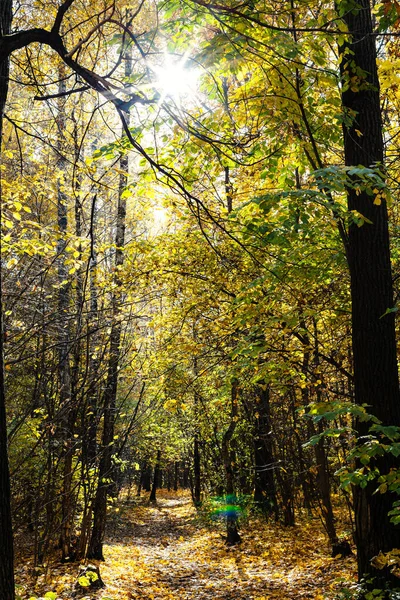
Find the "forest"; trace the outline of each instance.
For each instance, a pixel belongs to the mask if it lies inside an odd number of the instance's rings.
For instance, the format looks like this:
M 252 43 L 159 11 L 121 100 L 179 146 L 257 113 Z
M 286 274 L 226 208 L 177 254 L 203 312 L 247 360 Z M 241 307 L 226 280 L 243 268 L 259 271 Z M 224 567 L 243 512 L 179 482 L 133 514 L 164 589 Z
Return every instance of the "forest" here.
M 399 329 L 396 317 L 400 292 L 400 1 L 389 0 L 0 0 L 0 600 L 175 600 L 267 600 L 272 599 L 373 600 L 400 599 L 400 395 L 397 352 Z

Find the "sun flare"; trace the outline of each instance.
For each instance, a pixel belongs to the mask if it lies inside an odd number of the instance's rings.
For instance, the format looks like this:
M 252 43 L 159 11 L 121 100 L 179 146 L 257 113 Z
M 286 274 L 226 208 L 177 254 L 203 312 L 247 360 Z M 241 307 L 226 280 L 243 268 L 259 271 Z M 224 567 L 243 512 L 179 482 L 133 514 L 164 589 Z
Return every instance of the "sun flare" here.
M 178 60 L 167 54 L 161 65 L 153 66 L 151 68 L 155 76 L 154 83 L 154 87 L 160 92 L 162 102 L 167 96 L 179 102 L 184 98 L 193 97 L 196 93 L 198 78 L 198 74 L 197 70 L 188 66 L 188 58 L 186 54 Z

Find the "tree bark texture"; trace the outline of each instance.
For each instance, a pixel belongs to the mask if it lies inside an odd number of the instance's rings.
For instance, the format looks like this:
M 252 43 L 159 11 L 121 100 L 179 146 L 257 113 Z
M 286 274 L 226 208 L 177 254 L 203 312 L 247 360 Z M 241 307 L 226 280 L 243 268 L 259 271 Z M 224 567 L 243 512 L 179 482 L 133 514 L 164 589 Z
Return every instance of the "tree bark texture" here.
M 238 516 L 236 508 L 236 503 L 234 479 L 233 460 L 231 449 L 231 442 L 236 426 L 238 415 L 238 385 L 236 380 L 232 382 L 231 397 L 231 407 L 230 424 L 223 437 L 222 444 L 222 455 L 225 474 L 226 504 L 226 520 L 227 530 L 226 543 L 229 545 L 234 545 L 240 542 L 241 540 L 238 530 Z
M 196 506 L 199 506 L 201 502 L 201 472 L 200 451 L 199 436 L 197 432 L 194 437 L 194 466 L 193 464 L 194 470 L 194 502 Z
M 161 450 L 157 450 L 157 457 L 155 466 L 154 471 L 153 480 L 150 497 L 148 501 L 156 503 L 156 494 L 157 490 L 160 486 L 160 482 L 161 460 Z
M 254 493 L 254 501 L 264 514 L 277 513 L 276 489 L 274 475 L 274 467 L 275 463 L 272 446 L 270 407 L 270 389 L 264 385 L 265 389 L 260 387 L 258 391 L 256 408 L 257 410 L 254 428 L 254 454 L 255 470 Z
M 173 487 L 174 491 L 178 491 L 179 481 L 179 462 L 177 461 L 175 461 L 174 466 L 174 482 Z
M 7 442 L 5 385 L 4 376 L 4 346 L 2 287 L 2 278 L 0 272 L 0 597 L 4 600 L 15 600 L 14 571 L 13 536 L 12 526 L 10 481 Z M 0 62 L 0 145 L 2 141 L 4 109 L 7 97 L 9 77 L 9 62 L 7 58 Z M 0 36 L 8 35 L 11 29 L 12 13 L 12 0 L 3 0 L 0 4 Z M 0 187 L 0 202 L 2 192 Z
M 98 484 L 93 509 L 93 527 L 88 552 L 88 558 L 103 560 L 103 542 L 105 534 L 107 507 L 107 498 L 110 487 L 112 475 L 112 457 L 114 450 L 114 429 L 119 366 L 121 354 L 121 340 L 122 326 L 120 312 L 122 294 L 120 272 L 124 262 L 125 229 L 126 223 L 126 200 L 123 194 L 127 184 L 129 171 L 129 163 L 128 154 L 120 157 L 120 175 L 117 214 L 115 241 L 115 274 L 114 278 L 115 288 L 112 299 L 112 310 L 109 357 L 107 379 L 103 400 L 104 418 Z M 127 77 L 131 74 L 132 64 L 130 50 L 128 50 L 125 66 L 125 73 Z M 126 122 L 129 127 L 129 115 L 126 115 Z
M 72 400 L 71 383 L 70 348 L 71 344 L 69 319 L 70 311 L 70 286 L 68 282 L 68 271 L 66 251 L 68 227 L 68 198 L 64 190 L 67 171 L 66 161 L 64 157 L 65 152 L 64 133 L 66 127 L 65 98 L 58 98 L 57 125 L 58 129 L 57 140 L 58 157 L 57 172 L 57 202 L 58 224 L 57 256 L 58 268 L 58 365 L 59 387 L 60 417 L 60 425 L 63 453 L 63 479 L 62 502 L 61 541 L 62 561 L 71 560 L 72 510 L 72 500 L 71 496 L 72 484 L 73 442 L 73 429 L 75 421 L 75 408 Z M 59 93 L 63 94 L 66 90 L 65 75 L 65 70 L 62 66 L 59 70 Z
M 358 405 L 368 404 L 368 410 L 386 424 L 400 425 L 400 401 L 394 317 L 392 313 L 385 315 L 386 310 L 393 307 L 393 293 L 389 241 L 387 206 L 385 202 L 374 204 L 374 196 L 348 188 L 348 211 L 357 211 L 373 223 L 366 222 L 360 227 L 353 223 L 349 229 L 349 243 L 348 256 L 351 279 L 352 319 L 352 340 L 354 364 L 354 382 L 355 400 Z M 384 153 L 375 42 L 369 0 L 358 0 L 353 9 L 345 12 L 344 19 L 351 37 L 347 45 L 353 54 L 347 54 L 341 65 L 342 78 L 345 83 L 352 77 L 360 77 L 355 87 L 351 86 L 341 94 L 345 117 L 353 119 L 352 125 L 344 127 L 345 162 L 347 166 L 383 167 Z M 391 523 L 387 515 L 394 498 L 387 494 L 373 494 L 376 484 L 355 490 L 355 513 L 359 576 L 374 573 L 369 561 L 374 555 L 400 546 L 400 530 Z M 375 464 L 385 474 L 391 467 L 398 468 L 399 460 L 389 457 Z M 360 422 L 358 426 L 359 434 L 364 435 L 368 426 Z

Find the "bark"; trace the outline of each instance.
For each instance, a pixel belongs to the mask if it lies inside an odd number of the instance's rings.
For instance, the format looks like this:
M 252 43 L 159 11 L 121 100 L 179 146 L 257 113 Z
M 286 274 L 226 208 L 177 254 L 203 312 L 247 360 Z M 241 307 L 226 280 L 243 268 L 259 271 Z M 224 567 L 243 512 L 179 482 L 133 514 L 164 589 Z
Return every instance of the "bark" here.
M 350 211 L 356 210 L 371 222 L 358 227 L 354 224 L 350 225 L 348 255 L 351 280 L 352 318 L 352 341 L 354 364 L 354 390 L 356 404 L 370 406 L 369 411 L 375 415 L 386 425 L 400 423 L 400 399 L 396 349 L 394 314 L 384 315 L 386 310 L 393 307 L 393 292 L 390 255 L 387 207 L 385 201 L 374 205 L 374 197 L 369 196 L 363 191 L 357 194 L 356 190 L 348 189 L 348 207 Z M 358 0 L 353 9 L 346 12 L 343 18 L 351 35 L 351 40 L 348 45 L 353 54 L 340 65 L 344 81 L 353 76 L 363 74 L 358 89 L 348 89 L 342 93 L 343 108 L 346 116 L 353 117 L 353 123 L 344 128 L 345 165 L 382 166 L 384 158 L 382 128 L 375 45 L 369 0 Z M 366 574 L 378 575 L 371 566 L 370 561 L 373 556 L 400 546 L 400 530 L 391 523 L 387 515 L 394 498 L 389 494 L 373 494 L 376 484 L 355 490 L 355 510 L 356 538 L 359 576 Z M 382 473 L 387 473 L 391 467 L 398 468 L 399 460 L 388 457 L 375 463 Z M 358 423 L 358 433 L 363 436 L 366 432 L 366 424 Z
M 254 450 L 255 472 L 254 502 L 262 511 L 266 515 L 273 513 L 277 514 L 276 487 L 275 489 L 274 468 L 275 462 L 273 454 L 271 435 L 270 398 L 270 391 L 268 386 L 264 389 L 260 387 L 256 406 L 257 412 L 254 429 Z
M 178 491 L 179 481 L 179 462 L 177 461 L 175 461 L 174 466 L 174 483 L 173 487 L 174 491 Z
M 193 472 L 194 474 L 193 501 L 196 507 L 200 506 L 201 502 L 201 467 L 200 444 L 200 434 L 198 426 L 199 418 L 199 408 L 200 400 L 198 392 L 195 389 L 194 396 L 194 400 L 195 430 L 193 452 Z M 195 357 L 193 363 L 193 371 L 196 378 L 197 378 L 199 374 L 197 357 Z M 193 326 L 193 336 L 195 341 L 197 341 L 197 336 L 195 326 Z
M 143 488 L 146 492 L 150 492 L 151 490 L 151 467 L 146 462 L 142 469 L 142 473 L 141 478 Z
M 88 552 L 88 558 L 103 560 L 103 542 L 105 533 L 107 510 L 107 497 L 111 486 L 112 470 L 112 457 L 114 450 L 114 429 L 119 366 L 121 354 L 120 348 L 122 327 L 120 312 L 121 301 L 122 297 L 120 271 L 124 262 L 125 229 L 126 217 L 126 201 L 123 194 L 127 184 L 129 169 L 129 162 L 128 155 L 122 155 L 120 161 L 120 175 L 117 214 L 115 242 L 115 261 L 114 280 L 115 290 L 112 297 L 112 310 L 109 357 L 107 380 L 103 400 L 104 419 L 102 439 L 101 456 L 99 467 L 98 484 L 93 509 L 93 527 Z M 127 78 L 131 73 L 132 63 L 130 50 L 128 50 L 125 65 L 125 74 Z M 126 122 L 129 127 L 129 115 L 126 115 Z
M 317 468 L 317 479 L 318 489 L 321 501 L 322 520 L 330 541 L 332 547 L 338 543 L 338 540 L 335 526 L 333 510 L 331 500 L 330 479 L 326 452 L 324 446 L 324 439 L 323 436 L 314 448 Z M 323 425 L 320 421 L 319 426 L 319 433 L 322 433 L 323 429 Z M 316 433 L 314 429 L 312 436 Z
M 322 517 L 325 528 L 332 546 L 332 550 L 337 546 L 338 541 L 331 499 L 331 488 L 329 468 L 327 455 L 323 436 L 314 448 L 317 470 L 317 477 L 318 489 L 321 501 Z M 319 342 L 318 327 L 315 318 L 313 318 L 314 338 L 314 365 L 317 369 L 320 363 L 319 358 Z M 319 385 L 316 389 L 317 402 L 322 403 L 323 399 Z M 318 424 L 318 431 L 321 435 L 324 429 L 324 424 L 320 421 Z M 309 422 L 313 430 L 311 435 L 315 435 L 315 429 L 313 423 Z M 306 342 L 309 344 L 308 336 L 306 336 Z
M 157 457 L 154 471 L 153 482 L 151 490 L 151 492 L 149 500 L 151 502 L 156 502 L 156 493 L 158 488 L 160 484 L 160 480 L 161 458 L 161 450 L 157 450 Z
M 86 403 L 86 409 L 82 417 L 82 470 L 84 501 L 84 507 L 80 531 L 79 545 L 76 559 L 84 559 L 87 553 L 92 519 L 94 488 L 92 481 L 91 470 L 96 466 L 97 448 L 98 406 L 98 388 L 100 361 L 100 355 L 96 349 L 99 343 L 98 337 L 96 333 L 98 326 L 98 290 L 96 282 L 97 256 L 95 243 L 96 235 L 96 196 L 93 197 L 92 204 L 90 229 L 91 241 L 91 254 L 89 267 L 90 307 L 88 318 L 87 359 L 88 367 L 88 385 Z
M 59 157 L 57 165 L 57 176 L 58 180 L 57 201 L 58 225 L 59 237 L 57 243 L 58 279 L 58 372 L 59 382 L 60 424 L 64 458 L 63 472 L 61 539 L 62 560 L 66 561 L 71 558 L 72 512 L 72 501 L 71 497 L 72 483 L 73 445 L 72 431 L 75 420 L 71 389 L 70 346 L 70 286 L 68 282 L 68 270 L 66 253 L 68 221 L 68 199 L 64 190 L 67 171 L 64 155 L 66 150 L 64 142 L 64 132 L 66 127 L 65 98 L 59 98 L 58 105 L 57 123 L 58 129 L 57 146 Z M 59 71 L 59 93 L 64 93 L 66 89 L 65 78 L 65 71 L 62 66 Z
M 199 437 L 196 432 L 194 439 L 194 489 L 193 496 L 194 504 L 198 507 L 201 503 L 201 469 L 200 458 Z
M 185 462 L 183 463 L 182 478 L 182 486 L 184 489 L 188 489 L 190 486 L 189 475 L 190 473 L 188 464 Z
M 0 267 L 0 537 L 1 541 L 0 548 L 0 597 L 4 600 L 15 600 L 14 573 L 13 532 L 12 528 L 11 507 L 10 477 L 9 472 L 7 440 L 6 405 L 4 373 L 4 340 L 3 317 L 2 284 L 1 264 Z M 4 108 L 7 96 L 9 76 L 9 62 L 7 58 L 0 61 L 0 152 L 2 140 Z M 3 0 L 0 4 L 0 35 L 6 35 L 10 33 L 12 17 L 12 0 Z M 0 201 L 2 192 L 0 187 Z
M 238 532 L 238 516 L 236 508 L 236 501 L 234 479 L 234 461 L 232 456 L 231 447 L 232 438 L 235 430 L 238 416 L 238 385 L 236 381 L 232 382 L 231 398 L 231 407 L 230 424 L 224 435 L 222 442 L 222 455 L 225 474 L 225 481 L 226 497 L 225 501 L 227 506 L 226 515 L 227 534 L 225 542 L 229 545 L 234 545 L 242 541 Z

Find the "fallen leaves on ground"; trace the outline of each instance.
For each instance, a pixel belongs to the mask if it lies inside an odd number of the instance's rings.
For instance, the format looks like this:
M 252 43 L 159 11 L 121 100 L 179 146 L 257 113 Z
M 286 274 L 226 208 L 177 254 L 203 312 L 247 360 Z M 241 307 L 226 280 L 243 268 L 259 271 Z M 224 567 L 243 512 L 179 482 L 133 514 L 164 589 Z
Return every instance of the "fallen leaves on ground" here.
M 222 538 L 223 529 L 217 531 L 206 528 L 194 509 L 188 494 L 162 493 L 156 506 L 122 504 L 118 513 L 113 514 L 109 524 L 104 563 L 100 563 L 101 575 L 106 585 L 105 589 L 90 593 L 84 591 L 73 597 L 73 587 L 77 572 L 77 565 L 64 565 L 52 568 L 50 576 L 41 575 L 37 580 L 36 589 L 31 589 L 23 598 L 49 590 L 55 591 L 61 600 L 77 597 L 89 600 L 280 600 L 334 600 L 341 586 L 354 583 L 356 576 L 355 558 L 331 558 L 328 544 L 318 519 L 310 517 L 295 527 L 287 528 L 255 518 L 246 522 L 242 532 L 242 544 L 231 548 L 226 546 Z M 25 579 L 21 569 L 21 580 Z

